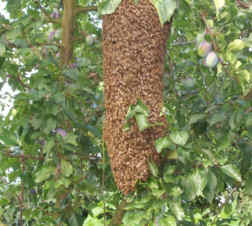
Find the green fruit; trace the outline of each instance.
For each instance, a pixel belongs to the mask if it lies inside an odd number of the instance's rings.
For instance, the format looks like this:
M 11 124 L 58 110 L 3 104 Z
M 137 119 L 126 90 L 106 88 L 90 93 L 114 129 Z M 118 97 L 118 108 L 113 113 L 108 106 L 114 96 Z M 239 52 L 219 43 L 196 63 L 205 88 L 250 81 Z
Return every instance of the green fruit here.
M 208 42 L 204 40 L 199 44 L 198 48 L 198 52 L 199 56 L 205 57 L 203 56 L 205 56 L 210 52 L 212 48 L 211 43 Z
M 214 51 L 210 51 L 212 52 L 208 53 L 203 62 L 204 65 L 211 68 L 216 66 L 216 65 L 218 62 L 218 57 Z

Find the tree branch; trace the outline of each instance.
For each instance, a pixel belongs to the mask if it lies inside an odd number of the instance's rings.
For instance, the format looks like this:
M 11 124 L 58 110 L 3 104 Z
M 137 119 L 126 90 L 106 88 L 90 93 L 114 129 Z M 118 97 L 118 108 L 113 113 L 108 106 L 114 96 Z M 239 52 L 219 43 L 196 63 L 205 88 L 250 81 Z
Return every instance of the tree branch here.
M 91 6 L 87 7 L 77 6 L 74 11 L 75 16 L 79 14 L 80 13 L 85 13 L 91 11 L 97 11 L 97 7 L 95 6 Z
M 197 42 L 195 40 L 193 41 L 177 42 L 173 43 L 172 42 L 171 46 L 180 46 L 194 44 Z
M 112 220 L 110 226 L 117 226 L 122 224 L 122 219 L 124 215 L 125 211 L 125 209 L 124 209 L 127 204 L 126 200 L 123 200 L 117 207 L 116 211 L 113 217 L 112 216 Z
M 38 157 L 30 155 L 18 154 L 20 155 L 14 154 L 9 150 L 6 151 L 3 151 L 2 153 L 7 156 L 11 158 L 26 159 L 41 160 L 45 159 L 42 156 Z

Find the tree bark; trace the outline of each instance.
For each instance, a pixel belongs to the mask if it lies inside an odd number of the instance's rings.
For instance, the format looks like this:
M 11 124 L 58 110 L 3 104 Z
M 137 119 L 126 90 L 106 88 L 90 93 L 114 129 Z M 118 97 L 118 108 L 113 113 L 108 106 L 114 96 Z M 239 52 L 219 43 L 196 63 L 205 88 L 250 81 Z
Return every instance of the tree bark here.
M 64 12 L 62 20 L 62 44 L 61 59 L 61 63 L 64 65 L 68 65 L 72 59 L 73 51 L 73 38 L 74 26 L 75 12 L 74 14 L 75 8 L 75 0 L 64 0 L 63 2 L 64 8 Z
M 165 134 L 166 122 L 165 118 L 160 114 L 163 104 L 163 98 L 162 94 L 163 86 L 162 80 L 164 69 L 164 62 L 166 50 L 166 42 L 169 35 L 170 23 L 161 26 L 158 15 L 156 10 L 149 0 L 140 0 L 137 5 L 131 0 L 123 0 L 114 13 L 103 17 L 103 41 L 102 46 L 103 50 L 104 84 L 106 116 L 104 123 L 103 136 L 111 162 L 111 166 L 115 181 L 119 189 L 125 194 L 134 190 L 137 182 L 146 180 L 149 175 L 148 160 L 160 163 L 160 158 L 154 147 L 154 141 Z M 140 132 L 135 122 L 129 131 L 124 131 L 125 117 L 130 106 L 136 104 L 139 98 L 150 109 L 149 122 L 152 123 L 163 122 L 162 126 L 154 126 L 145 130 Z

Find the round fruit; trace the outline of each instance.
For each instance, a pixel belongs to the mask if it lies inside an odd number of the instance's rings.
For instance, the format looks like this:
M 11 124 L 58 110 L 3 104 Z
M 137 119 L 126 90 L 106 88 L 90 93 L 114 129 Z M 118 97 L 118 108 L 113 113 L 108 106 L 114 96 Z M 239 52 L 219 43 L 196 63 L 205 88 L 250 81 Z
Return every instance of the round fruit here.
M 199 44 L 198 48 L 198 52 L 199 56 L 205 57 L 203 56 L 205 56 L 210 52 L 212 48 L 211 43 L 208 42 L 204 40 Z
M 57 128 L 56 131 L 56 133 L 62 136 L 63 137 L 64 137 L 68 134 L 67 133 L 64 129 L 60 128 Z
M 50 41 L 54 39 L 56 31 L 51 31 L 48 36 L 48 40 Z
M 94 43 L 95 39 L 94 35 L 89 35 L 86 37 L 86 41 L 88 45 L 92 45 Z
M 218 62 L 218 57 L 214 51 L 210 51 L 212 52 L 208 53 L 204 60 L 203 64 L 208 67 L 213 68 L 211 67 L 215 67 Z
M 50 17 L 51 15 L 51 18 L 56 19 L 58 19 L 60 15 L 58 10 L 57 9 L 53 9 L 55 10 L 51 13 Z

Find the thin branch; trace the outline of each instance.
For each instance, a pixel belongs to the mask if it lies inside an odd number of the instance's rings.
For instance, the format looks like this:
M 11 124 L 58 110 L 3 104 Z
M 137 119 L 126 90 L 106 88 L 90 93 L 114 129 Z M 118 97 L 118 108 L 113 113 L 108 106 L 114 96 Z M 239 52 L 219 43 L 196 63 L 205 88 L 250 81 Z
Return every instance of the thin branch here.
M 41 160 L 42 160 L 45 158 L 41 156 L 39 157 L 34 156 L 26 154 L 27 155 L 21 154 L 16 155 L 18 154 L 14 154 L 9 150 L 5 151 L 2 152 L 2 153 L 7 156 L 11 158 L 26 159 Z
M 248 9 L 252 6 L 250 4 L 243 2 L 239 0 L 235 1 L 237 2 L 238 6 L 244 9 Z
M 172 43 L 171 46 L 180 46 L 194 44 L 197 42 L 195 40 L 193 41 L 179 42 Z
M 30 88 L 28 85 L 23 82 L 21 78 L 19 73 L 18 72 L 16 78 L 18 82 L 23 88 L 25 91 L 26 88 Z M 12 76 L 8 74 L 8 76 L 7 74 L 8 78 L 12 78 Z
M 200 14 L 201 18 L 204 23 L 206 27 L 206 32 L 210 34 L 212 41 L 213 47 L 215 51 L 219 51 L 218 50 L 214 37 L 215 35 L 211 28 L 208 27 L 210 26 L 208 26 L 206 18 L 204 14 L 203 13 L 202 11 Z
M 21 78 L 19 72 L 17 75 L 17 79 L 18 81 L 24 89 L 29 88 L 30 88 L 28 85 L 23 82 Z
M 84 13 L 92 11 L 96 11 L 99 9 L 95 6 L 91 6 L 87 7 L 77 6 L 79 7 L 75 8 L 74 15 L 75 13 L 75 16 L 79 14 L 80 13 Z
M 40 0 L 36 0 L 36 1 L 39 5 L 39 7 L 49 22 L 55 23 L 59 23 L 62 22 L 58 19 L 55 19 L 51 18 L 49 14 L 47 12 L 42 6 Z

